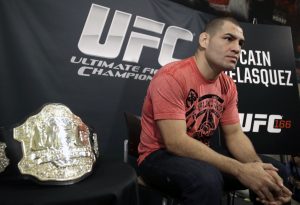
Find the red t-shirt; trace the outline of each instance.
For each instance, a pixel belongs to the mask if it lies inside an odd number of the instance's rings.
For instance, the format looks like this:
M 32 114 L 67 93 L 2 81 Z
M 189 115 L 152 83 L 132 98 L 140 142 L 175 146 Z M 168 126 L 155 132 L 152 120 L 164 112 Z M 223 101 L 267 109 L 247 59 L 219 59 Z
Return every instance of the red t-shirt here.
M 139 155 L 138 162 L 139 164 L 152 152 L 165 147 L 159 130 L 155 121 L 163 119 L 176 119 L 185 120 L 187 124 L 187 133 L 189 136 L 199 140 L 208 145 L 209 145 L 209 140 L 213 133 L 217 128 L 220 120 L 222 125 L 239 123 L 239 118 L 237 106 L 237 93 L 236 86 L 232 79 L 222 72 L 216 80 L 206 80 L 199 71 L 193 57 L 168 64 L 159 70 L 150 83 L 144 102 L 142 113 L 142 129 L 139 147 L 138 146 Z

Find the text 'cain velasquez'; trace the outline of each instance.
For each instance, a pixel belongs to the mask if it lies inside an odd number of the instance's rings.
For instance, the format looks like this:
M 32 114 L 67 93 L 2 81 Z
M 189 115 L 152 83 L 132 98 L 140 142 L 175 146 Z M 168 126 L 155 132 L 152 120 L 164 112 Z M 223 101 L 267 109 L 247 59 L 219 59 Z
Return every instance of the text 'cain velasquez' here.
M 148 81 L 152 80 L 153 75 L 157 72 L 157 69 L 147 67 L 143 67 L 136 65 L 116 63 L 114 62 L 109 62 L 105 60 L 101 60 L 85 58 L 82 57 L 78 58 L 76 56 L 72 56 L 70 62 L 74 64 L 81 64 L 81 66 L 78 70 L 78 75 L 88 77 L 94 75 L 120 78 L 140 80 L 144 81 Z
M 276 69 L 272 68 L 270 52 L 268 51 L 251 50 L 245 51 L 247 50 L 242 50 L 240 55 L 239 64 L 234 70 L 225 72 L 229 76 L 233 79 L 233 81 L 237 83 L 258 84 L 262 84 L 267 87 L 271 85 L 276 86 L 293 86 L 291 79 L 292 71 L 283 69 Z

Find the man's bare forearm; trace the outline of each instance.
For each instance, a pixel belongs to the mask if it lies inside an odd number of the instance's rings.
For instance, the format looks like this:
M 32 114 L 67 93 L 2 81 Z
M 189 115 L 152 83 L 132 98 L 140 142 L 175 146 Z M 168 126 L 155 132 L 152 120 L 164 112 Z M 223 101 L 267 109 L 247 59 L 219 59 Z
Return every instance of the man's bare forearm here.
M 232 125 L 222 126 L 222 129 L 227 147 L 231 154 L 239 161 L 244 163 L 251 162 L 261 162 L 261 160 L 257 154 L 254 148 L 252 143 L 247 136 L 243 132 L 239 123 L 237 123 Z
M 262 162 L 258 155 L 257 154 L 251 142 L 247 136 L 245 134 L 241 133 L 239 135 L 235 136 L 234 135 L 234 140 L 228 140 L 226 144 L 228 149 L 233 156 L 239 161 L 244 163 L 251 162 Z
M 177 155 L 191 158 L 204 161 L 216 167 L 222 171 L 232 175 L 236 176 L 240 173 L 237 172 L 241 169 L 239 169 L 242 165 L 241 163 L 234 159 L 227 157 L 216 152 L 206 145 L 186 135 L 187 136 L 182 136 L 168 143 L 166 143 L 166 147 L 168 151 Z

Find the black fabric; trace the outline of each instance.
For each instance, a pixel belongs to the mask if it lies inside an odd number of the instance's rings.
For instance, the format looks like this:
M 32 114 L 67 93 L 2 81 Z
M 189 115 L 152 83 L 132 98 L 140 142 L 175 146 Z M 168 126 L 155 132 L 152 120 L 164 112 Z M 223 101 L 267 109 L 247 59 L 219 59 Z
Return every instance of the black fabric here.
M 128 135 L 128 154 L 137 158 L 138 158 L 139 154 L 138 153 L 138 145 L 140 142 L 141 125 L 141 121 L 140 116 L 135 115 L 130 113 L 125 112 L 124 114 L 127 127 Z
M 96 204 L 107 205 L 134 205 L 138 204 L 138 200 L 136 178 L 135 170 L 125 163 L 100 160 L 94 169 L 93 173 L 88 177 L 82 181 L 72 185 L 62 186 L 48 186 L 36 184 L 30 181 L 18 180 L 12 180 L 0 183 L 1 201 L 1 205 L 16 205 L 20 204 L 41 205 L 48 204 L 63 205 L 85 204 L 92 205 Z

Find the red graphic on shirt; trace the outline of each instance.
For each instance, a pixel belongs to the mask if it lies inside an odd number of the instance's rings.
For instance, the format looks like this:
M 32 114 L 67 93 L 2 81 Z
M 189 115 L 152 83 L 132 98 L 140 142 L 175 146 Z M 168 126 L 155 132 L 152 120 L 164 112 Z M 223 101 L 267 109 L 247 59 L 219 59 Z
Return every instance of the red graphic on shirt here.
M 210 139 L 217 127 L 223 111 L 223 104 L 224 100 L 218 96 L 213 94 L 209 94 L 199 97 L 195 90 L 191 89 L 186 100 L 186 105 L 187 109 L 186 116 L 187 129 L 187 133 L 194 138 L 203 142 L 204 144 L 209 145 Z

